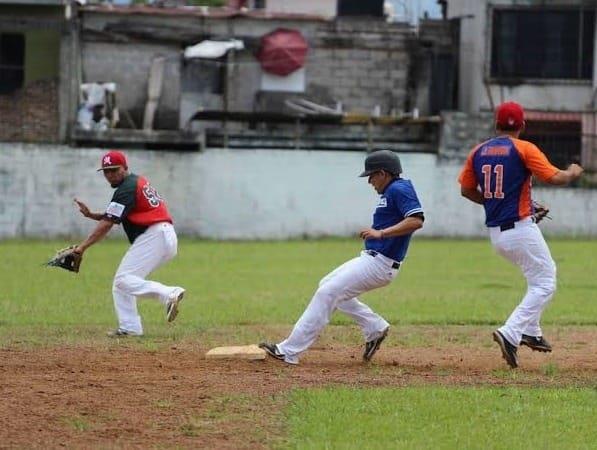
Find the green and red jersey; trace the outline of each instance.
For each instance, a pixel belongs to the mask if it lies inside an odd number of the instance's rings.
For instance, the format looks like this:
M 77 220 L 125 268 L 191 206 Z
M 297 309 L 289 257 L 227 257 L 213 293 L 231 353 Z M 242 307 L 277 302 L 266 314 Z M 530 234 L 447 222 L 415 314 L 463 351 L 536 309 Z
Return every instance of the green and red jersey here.
M 137 237 L 147 230 L 151 225 L 162 222 L 167 222 L 172 223 L 172 219 L 169 213 L 165 202 L 145 177 L 133 174 L 129 174 L 116 189 L 112 198 L 104 214 L 104 218 L 110 220 L 115 223 L 122 223 L 125 232 L 131 244 Z

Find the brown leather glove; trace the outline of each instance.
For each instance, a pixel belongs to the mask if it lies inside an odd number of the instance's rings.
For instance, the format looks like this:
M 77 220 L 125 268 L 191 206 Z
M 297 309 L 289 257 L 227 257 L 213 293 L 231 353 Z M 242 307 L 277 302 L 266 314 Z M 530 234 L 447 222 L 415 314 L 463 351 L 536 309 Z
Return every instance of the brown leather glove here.
M 48 266 L 52 266 L 61 268 L 70 271 L 78 273 L 79 271 L 82 260 L 82 253 L 75 251 L 77 246 L 73 245 L 57 251 L 55 255 L 45 264 Z
M 533 215 L 532 213 L 533 220 L 536 224 L 540 222 L 545 218 L 551 219 L 552 218 L 548 215 L 550 211 L 548 207 L 536 201 L 532 201 L 533 211 Z

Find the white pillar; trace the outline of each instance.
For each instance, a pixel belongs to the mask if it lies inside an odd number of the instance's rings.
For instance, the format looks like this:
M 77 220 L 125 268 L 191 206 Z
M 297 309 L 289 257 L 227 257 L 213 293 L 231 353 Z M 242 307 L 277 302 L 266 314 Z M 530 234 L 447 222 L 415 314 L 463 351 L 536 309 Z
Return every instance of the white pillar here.
M 595 110 L 597 107 L 597 14 L 595 14 L 594 34 L 593 38 L 594 42 L 593 67 L 593 91 L 594 89 L 593 98 L 593 102 L 592 106 Z

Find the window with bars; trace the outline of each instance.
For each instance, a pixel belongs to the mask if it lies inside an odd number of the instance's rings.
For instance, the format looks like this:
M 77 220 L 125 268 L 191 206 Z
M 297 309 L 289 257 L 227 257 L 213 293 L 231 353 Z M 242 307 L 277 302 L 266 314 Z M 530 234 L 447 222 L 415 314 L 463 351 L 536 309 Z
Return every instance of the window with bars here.
M 15 33 L 0 33 L 0 94 L 8 94 L 23 86 L 24 76 L 25 38 L 23 34 Z
M 527 120 L 525 129 L 520 139 L 528 140 L 537 145 L 545 154 L 553 165 L 561 169 L 565 169 L 570 163 L 581 163 L 582 139 L 582 126 L 580 121 L 569 121 Z
M 595 29 L 595 9 L 578 8 L 574 9 L 551 9 L 543 8 L 511 9 L 493 9 L 492 23 L 491 77 L 495 79 L 514 80 L 524 78 L 551 79 L 590 80 L 593 75 L 593 52 Z

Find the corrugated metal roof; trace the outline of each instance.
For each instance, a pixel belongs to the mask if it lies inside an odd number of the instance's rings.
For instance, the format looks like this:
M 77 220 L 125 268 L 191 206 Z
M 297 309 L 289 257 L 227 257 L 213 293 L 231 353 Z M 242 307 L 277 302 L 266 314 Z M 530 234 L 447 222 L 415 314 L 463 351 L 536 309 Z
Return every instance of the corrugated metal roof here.
M 578 112 L 555 112 L 537 111 L 533 111 L 525 110 L 525 120 L 537 121 L 554 122 L 576 122 L 581 121 L 582 113 Z
M 204 17 L 218 19 L 225 19 L 237 17 L 244 17 L 268 20 L 297 20 L 320 21 L 329 21 L 333 19 L 317 15 L 287 13 L 269 13 L 263 10 L 236 10 L 224 7 L 217 8 L 211 7 L 189 6 L 173 8 L 163 8 L 147 5 L 116 6 L 108 5 L 90 5 L 79 8 L 84 11 L 123 15 L 143 15 L 166 16 L 191 16 Z

